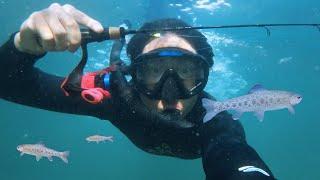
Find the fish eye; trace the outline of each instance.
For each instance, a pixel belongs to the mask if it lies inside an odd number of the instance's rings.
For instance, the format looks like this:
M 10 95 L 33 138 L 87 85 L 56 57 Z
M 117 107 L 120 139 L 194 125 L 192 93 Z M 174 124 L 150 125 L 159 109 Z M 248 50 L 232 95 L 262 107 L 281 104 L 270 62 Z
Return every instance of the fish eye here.
M 301 99 L 301 96 L 298 96 L 297 99 Z

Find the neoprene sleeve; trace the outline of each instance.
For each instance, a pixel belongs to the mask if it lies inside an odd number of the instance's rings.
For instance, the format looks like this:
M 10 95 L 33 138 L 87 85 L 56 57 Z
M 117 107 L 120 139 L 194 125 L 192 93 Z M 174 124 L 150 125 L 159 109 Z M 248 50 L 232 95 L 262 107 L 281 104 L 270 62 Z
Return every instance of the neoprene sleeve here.
M 271 180 L 275 179 L 272 173 L 268 167 L 263 161 L 254 149 L 247 144 L 244 131 L 242 126 L 239 122 L 232 119 L 231 115 L 224 112 L 222 112 L 215 117 L 203 126 L 201 131 L 202 145 L 202 159 L 204 170 L 208 180 L 217 180 L 221 179 L 234 180 Z M 250 172 L 244 172 L 247 170 L 242 170 L 247 166 L 253 166 L 251 169 L 247 168 Z M 268 175 L 262 173 L 264 170 Z
M 46 55 L 36 56 L 21 52 L 16 49 L 13 42 L 14 36 L 13 34 L 8 42 L 0 47 L 0 80 L 1 84 L 0 93 L 0 97 L 3 99 L 25 105 L 58 112 L 93 116 L 106 119 L 111 118 L 112 110 L 111 102 L 107 101 L 98 105 L 93 105 L 81 99 L 81 97 L 67 97 L 61 89 L 60 86 L 64 79 L 65 78 L 46 73 L 34 66 L 38 59 Z

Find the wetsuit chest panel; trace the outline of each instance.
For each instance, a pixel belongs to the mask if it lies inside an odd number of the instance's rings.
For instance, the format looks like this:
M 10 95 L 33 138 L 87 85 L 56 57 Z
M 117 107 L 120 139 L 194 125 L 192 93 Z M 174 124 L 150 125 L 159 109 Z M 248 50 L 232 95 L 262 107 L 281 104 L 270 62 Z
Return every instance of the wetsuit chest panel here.
M 204 108 L 202 108 L 201 101 L 199 100 L 188 116 L 185 118 L 189 121 L 197 124 L 194 128 L 182 130 L 169 129 L 165 128 L 157 127 L 151 127 L 150 125 L 140 124 L 136 123 L 134 117 L 130 117 L 123 114 L 121 115 L 121 119 L 112 122 L 115 126 L 121 130 L 133 143 L 141 149 L 147 152 L 158 155 L 170 156 L 177 157 L 185 159 L 193 159 L 201 157 L 201 142 L 199 128 L 202 123 L 202 117 L 204 116 L 205 112 Z
M 166 129 L 157 128 L 144 126 L 145 127 L 139 126 L 131 122 L 129 124 L 128 122 L 124 123 L 119 123 L 121 121 L 116 121 L 119 122 L 113 124 L 120 129 L 135 145 L 146 152 L 158 155 L 170 156 L 177 157 L 185 159 L 193 159 L 201 157 L 200 152 L 200 140 L 198 135 L 195 130 L 187 130 L 179 132 L 175 131 L 170 131 Z

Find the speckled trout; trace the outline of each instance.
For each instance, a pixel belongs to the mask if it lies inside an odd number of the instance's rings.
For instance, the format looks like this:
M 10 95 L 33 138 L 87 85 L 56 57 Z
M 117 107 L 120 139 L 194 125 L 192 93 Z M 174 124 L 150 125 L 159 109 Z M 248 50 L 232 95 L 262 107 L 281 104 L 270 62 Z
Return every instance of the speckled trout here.
M 25 144 L 17 146 L 17 150 L 22 153 L 19 155 L 22 155 L 27 154 L 35 156 L 37 161 L 38 161 L 43 157 L 47 157 L 49 161 L 53 161 L 52 157 L 54 156 L 58 157 L 64 161 L 66 163 L 68 163 L 68 159 L 67 158 L 69 154 L 69 151 L 61 152 L 59 152 L 57 151 L 46 147 L 44 144 L 39 143 L 37 144 Z
M 209 99 L 203 98 L 201 103 L 206 110 L 206 114 L 203 119 L 203 122 L 206 122 L 210 120 L 214 117 L 219 113 L 226 110 L 233 110 L 237 112 L 233 115 L 233 119 L 238 120 L 244 112 L 254 112 L 257 118 L 262 122 L 264 118 L 264 112 L 266 111 L 277 110 L 286 108 L 294 115 L 294 111 L 293 106 L 298 104 L 302 101 L 302 96 L 296 93 L 288 92 L 289 91 L 269 90 L 265 89 L 262 85 L 255 85 L 249 92 L 247 95 L 242 96 L 226 100 L 227 101 L 220 102 Z

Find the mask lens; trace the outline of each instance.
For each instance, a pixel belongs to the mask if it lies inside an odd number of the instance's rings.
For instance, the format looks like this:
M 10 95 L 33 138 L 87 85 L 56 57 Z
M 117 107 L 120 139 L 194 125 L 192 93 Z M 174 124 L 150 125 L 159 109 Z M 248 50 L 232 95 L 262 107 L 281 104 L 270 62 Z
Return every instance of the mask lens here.
M 136 64 L 136 76 L 138 81 L 143 84 L 149 90 L 153 90 L 160 81 L 163 76 L 166 72 L 170 70 L 175 72 L 178 76 L 183 85 L 184 85 L 185 89 L 190 90 L 196 86 L 200 81 L 204 79 L 205 74 L 204 71 L 204 67 L 200 60 L 196 59 L 184 58 L 177 58 L 167 57 L 165 58 L 158 58 L 146 59 Z
M 167 67 L 159 65 L 161 64 L 160 61 L 155 60 L 151 61 L 147 61 L 149 60 L 137 64 L 136 69 L 136 76 L 138 81 L 142 84 L 144 84 L 147 89 L 152 90 L 158 82 L 159 82 L 165 71 L 166 68 Z

